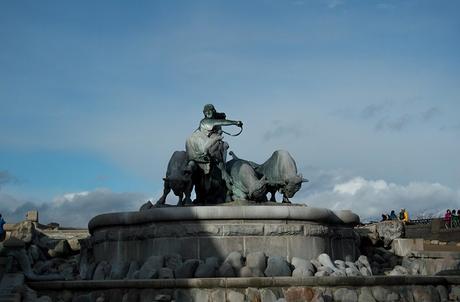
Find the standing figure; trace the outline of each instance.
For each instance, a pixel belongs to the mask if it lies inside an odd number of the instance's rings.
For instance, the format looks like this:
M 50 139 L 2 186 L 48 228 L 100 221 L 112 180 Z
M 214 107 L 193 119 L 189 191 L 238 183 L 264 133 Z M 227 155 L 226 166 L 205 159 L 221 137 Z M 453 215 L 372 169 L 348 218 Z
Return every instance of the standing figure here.
M 0 241 L 3 241 L 5 237 L 6 234 L 4 230 L 4 226 L 5 222 L 1 214 L 0 215 Z
M 200 122 L 199 126 L 186 141 L 186 151 L 189 162 L 190 170 L 194 170 L 195 165 L 199 166 L 194 178 L 195 189 L 197 197 L 197 201 L 206 203 L 207 201 L 220 202 L 225 202 L 226 192 L 231 189 L 231 178 L 226 171 L 225 166 L 228 144 L 223 141 L 223 135 L 222 126 L 229 126 L 234 125 L 242 128 L 243 123 L 240 121 L 227 120 L 225 113 L 219 113 L 212 104 L 206 104 L 203 110 L 204 117 Z

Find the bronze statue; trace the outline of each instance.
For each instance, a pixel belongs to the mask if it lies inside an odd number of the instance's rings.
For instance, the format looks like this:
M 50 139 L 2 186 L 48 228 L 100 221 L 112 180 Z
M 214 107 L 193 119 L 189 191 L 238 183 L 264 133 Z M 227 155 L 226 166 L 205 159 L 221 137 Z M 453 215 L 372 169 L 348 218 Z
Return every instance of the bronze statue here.
M 294 160 L 287 151 L 279 150 L 274 152 L 272 156 L 262 165 L 238 158 L 232 153 L 233 159 L 227 163 L 227 151 L 229 147 L 228 143 L 223 140 L 223 133 L 237 137 L 242 131 L 242 121 L 228 120 L 225 113 L 217 112 L 213 104 L 206 104 L 203 110 L 204 117 L 200 122 L 199 126 L 186 141 L 186 151 L 176 151 L 171 158 L 168 167 L 163 195 L 157 203 L 158 206 L 164 204 L 168 193 L 172 189 L 179 198 L 179 205 L 190 204 L 190 195 L 194 186 L 196 197 L 193 204 L 213 204 L 236 200 L 267 201 L 266 193 L 271 192 L 271 201 L 275 201 L 275 192 L 280 191 L 283 195 L 283 202 L 290 202 L 289 199 L 301 188 L 301 183 L 306 181 L 301 174 L 297 174 L 297 168 Z M 237 134 L 231 134 L 222 130 L 226 126 L 236 126 L 241 128 Z

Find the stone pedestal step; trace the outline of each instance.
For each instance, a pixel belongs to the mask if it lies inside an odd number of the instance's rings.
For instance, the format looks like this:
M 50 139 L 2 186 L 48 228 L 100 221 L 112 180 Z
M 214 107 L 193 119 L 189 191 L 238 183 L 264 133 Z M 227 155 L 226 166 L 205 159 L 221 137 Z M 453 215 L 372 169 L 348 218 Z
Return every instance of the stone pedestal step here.
M 0 294 L 0 302 L 21 302 L 21 295 L 18 293 L 12 293 L 8 294 Z
M 13 291 L 24 284 L 25 278 L 22 273 L 8 273 L 3 276 L 0 282 L 0 302 L 21 302 L 21 295 L 18 293 L 14 293 Z

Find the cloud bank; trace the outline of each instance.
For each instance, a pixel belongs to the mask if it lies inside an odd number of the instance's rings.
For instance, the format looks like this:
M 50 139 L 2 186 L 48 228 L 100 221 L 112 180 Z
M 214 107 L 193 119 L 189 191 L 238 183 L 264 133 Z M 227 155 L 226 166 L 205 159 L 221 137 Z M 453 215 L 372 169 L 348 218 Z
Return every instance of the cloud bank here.
M 18 199 L 8 194 L 0 193 L 0 207 L 2 214 L 8 222 L 17 222 L 23 220 L 27 211 L 32 210 L 38 210 L 40 222 L 46 224 L 52 222 L 58 222 L 61 226 L 72 227 L 86 227 L 90 219 L 96 215 L 109 212 L 130 211 L 136 211 L 146 198 L 143 193 L 125 192 L 121 193 L 113 192 L 107 189 L 95 189 L 97 190 L 86 192 L 70 193 L 58 196 L 51 202 L 40 204 Z M 14 209 L 11 205 L 17 205 Z
M 384 180 L 369 180 L 362 177 L 354 177 L 344 181 L 339 181 L 334 184 L 330 181 L 329 187 L 321 191 L 314 191 L 310 193 L 307 185 L 297 200 L 302 200 L 309 205 L 325 207 L 336 210 L 343 209 L 350 209 L 360 215 L 362 221 L 378 220 L 383 212 L 388 213 L 392 210 L 398 211 L 402 208 L 407 209 L 412 219 L 434 215 L 439 217 L 447 209 L 456 209 L 460 208 L 460 190 L 456 190 L 438 183 L 414 182 L 404 185 L 388 182 Z

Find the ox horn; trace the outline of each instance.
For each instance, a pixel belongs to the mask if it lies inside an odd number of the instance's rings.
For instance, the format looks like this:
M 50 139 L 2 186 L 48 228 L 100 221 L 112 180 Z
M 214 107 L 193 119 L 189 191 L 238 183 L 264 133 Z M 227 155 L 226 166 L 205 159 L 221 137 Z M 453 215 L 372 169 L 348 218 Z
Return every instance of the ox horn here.
M 301 182 L 309 182 L 309 180 L 305 178 L 304 179 L 302 174 L 300 174 L 298 175 L 301 180 Z

